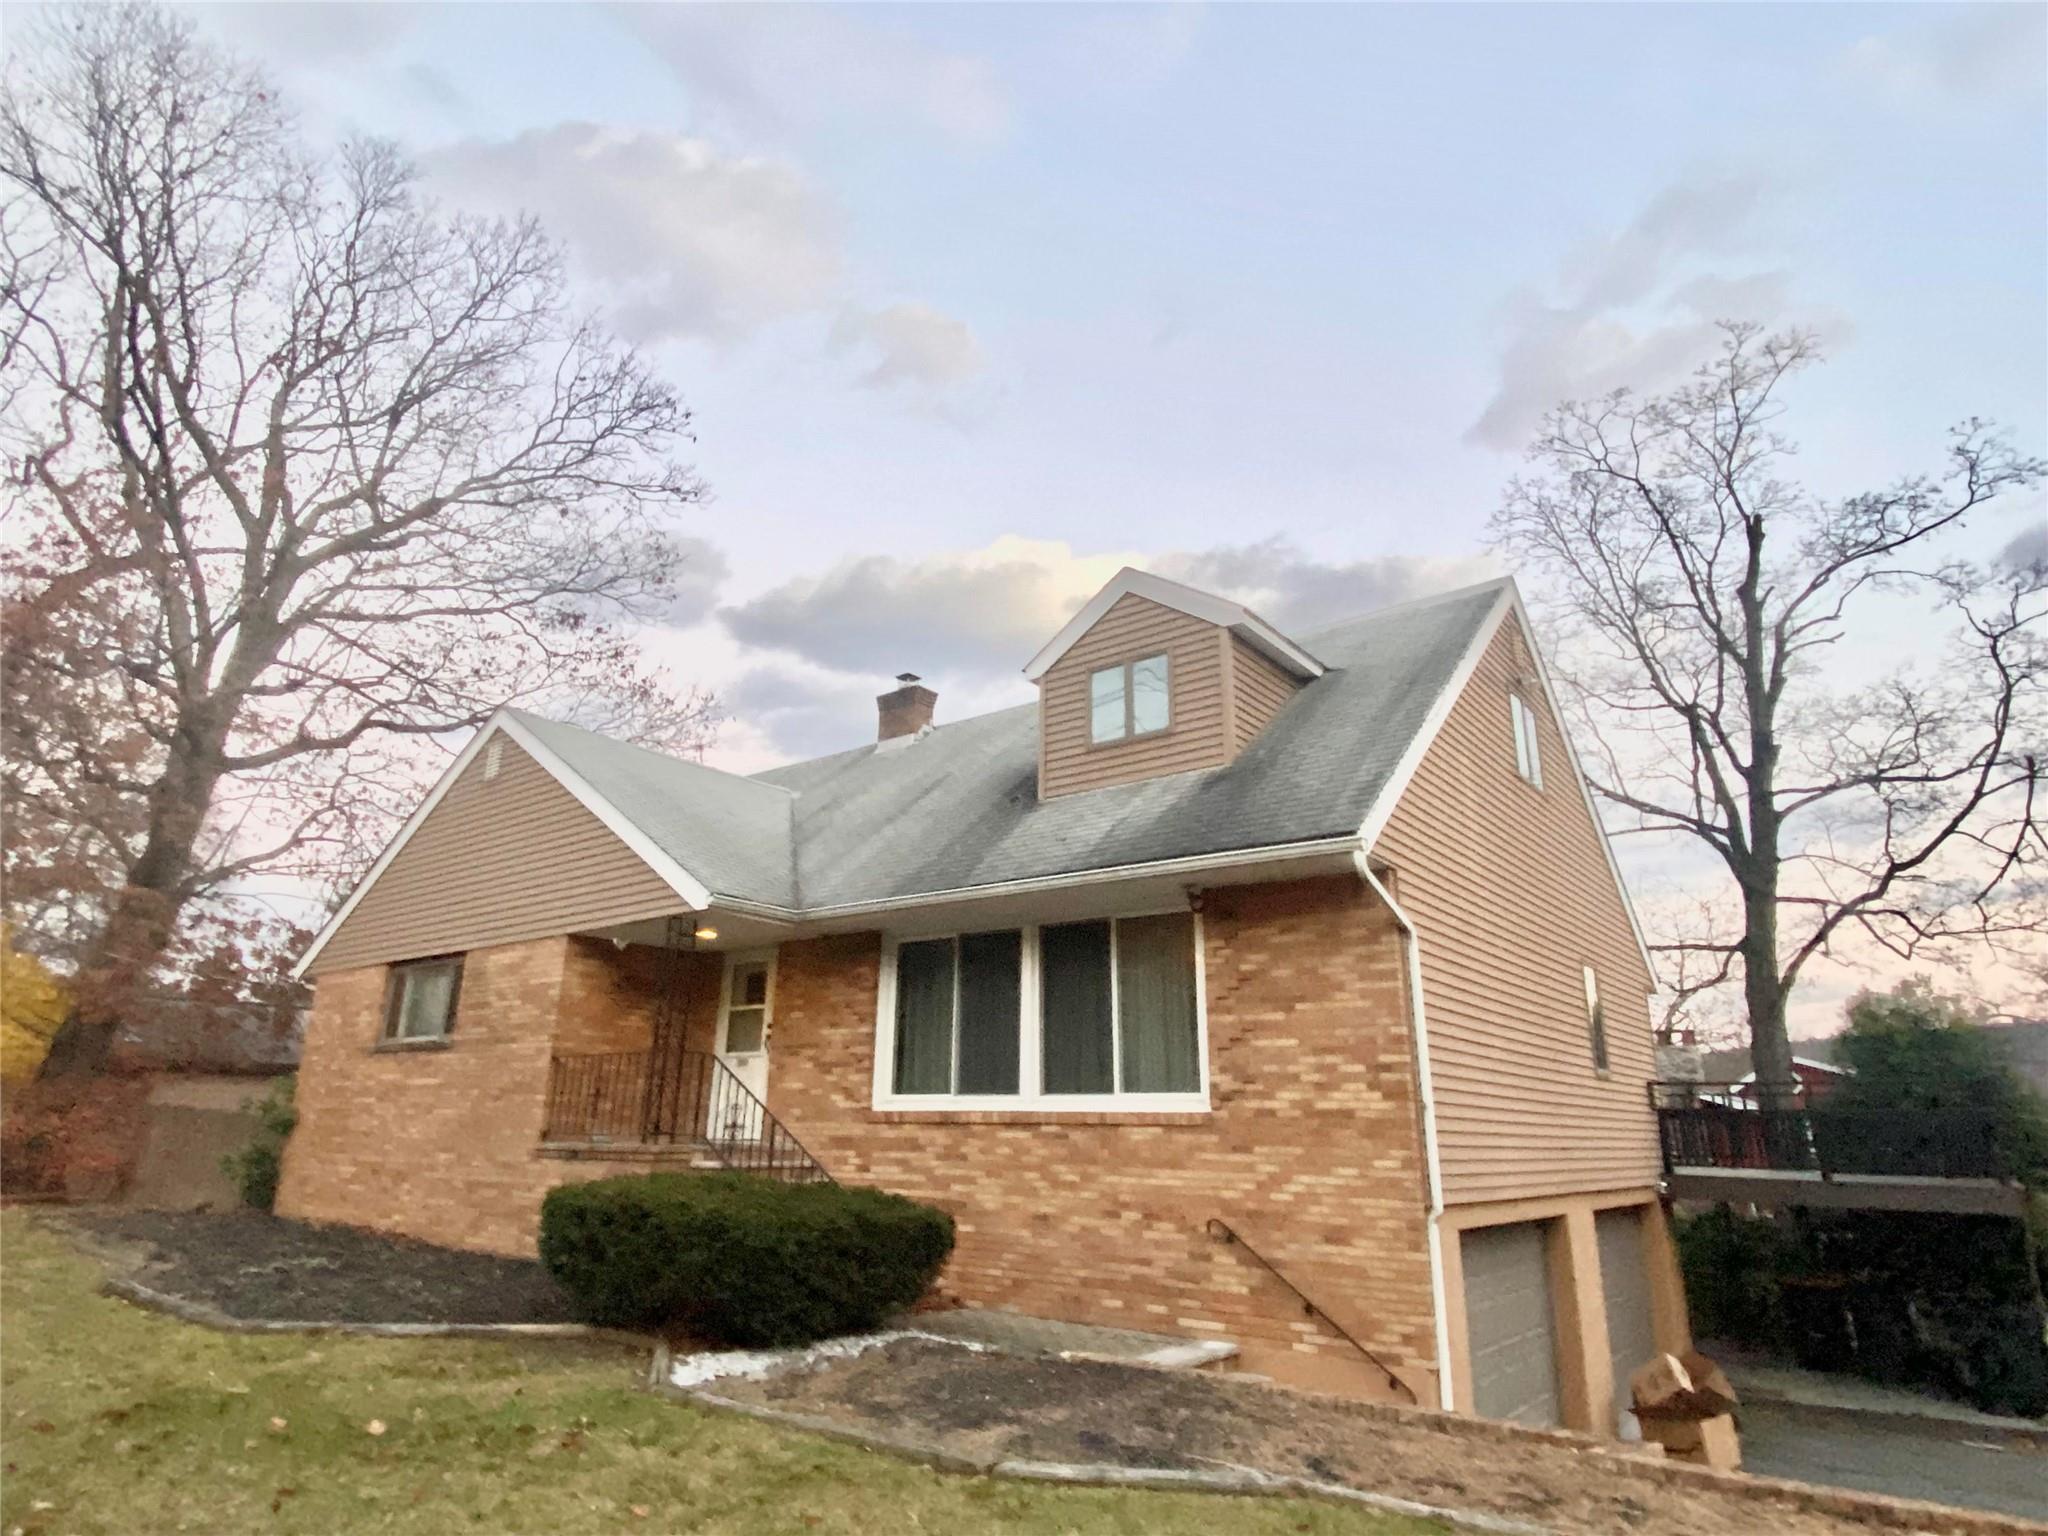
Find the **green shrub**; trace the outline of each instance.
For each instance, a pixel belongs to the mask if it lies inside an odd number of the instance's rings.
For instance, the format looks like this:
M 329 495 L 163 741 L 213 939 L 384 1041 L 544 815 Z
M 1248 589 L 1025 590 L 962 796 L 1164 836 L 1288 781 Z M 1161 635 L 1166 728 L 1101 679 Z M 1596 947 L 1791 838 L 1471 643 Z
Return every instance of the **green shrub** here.
M 539 1247 L 542 1261 L 591 1323 L 621 1327 L 681 1327 L 710 1340 L 744 1346 L 792 1344 L 874 1327 L 924 1294 L 953 1248 L 954 1222 L 944 1211 L 877 1190 L 820 1184 L 793 1185 L 753 1175 L 720 1173 L 631 1176 L 557 1187 L 543 1201 Z
M 258 1127 L 246 1146 L 221 1158 L 222 1172 L 234 1183 L 245 1205 L 267 1211 L 273 1209 L 279 1181 L 284 1144 L 297 1123 L 294 1103 L 295 1077 L 285 1076 L 262 1099 L 245 1102 L 245 1108 L 253 1107 Z

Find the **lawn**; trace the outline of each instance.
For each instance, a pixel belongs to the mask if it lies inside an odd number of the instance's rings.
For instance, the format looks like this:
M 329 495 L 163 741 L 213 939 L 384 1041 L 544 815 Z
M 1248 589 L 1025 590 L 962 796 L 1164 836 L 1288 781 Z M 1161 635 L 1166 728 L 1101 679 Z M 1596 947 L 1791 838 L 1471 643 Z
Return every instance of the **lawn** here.
M 98 1270 L 36 1213 L 0 1211 L 0 1457 L 0 1533 L 72 1533 L 428 1533 L 765 1532 L 1234 1532 L 1416 1536 L 1442 1527 L 1308 1502 L 1050 1488 L 940 1474 L 888 1457 L 643 1394 L 632 1387 L 641 1359 L 619 1349 L 558 1343 L 233 1337 L 156 1316 L 94 1293 Z

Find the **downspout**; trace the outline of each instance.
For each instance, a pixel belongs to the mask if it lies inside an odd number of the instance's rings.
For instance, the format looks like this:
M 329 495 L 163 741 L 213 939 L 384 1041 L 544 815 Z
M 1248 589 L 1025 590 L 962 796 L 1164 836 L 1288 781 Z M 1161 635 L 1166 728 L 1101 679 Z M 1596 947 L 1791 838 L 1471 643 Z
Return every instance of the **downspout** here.
M 1419 932 L 1374 871 L 1362 846 L 1352 854 L 1355 868 L 1365 883 L 1385 905 L 1401 931 L 1417 1056 L 1417 1072 L 1429 1197 L 1426 1231 L 1434 1313 L 1439 1405 L 1445 1411 L 1456 1411 L 1442 1248 L 1443 1186 L 1422 979 Z

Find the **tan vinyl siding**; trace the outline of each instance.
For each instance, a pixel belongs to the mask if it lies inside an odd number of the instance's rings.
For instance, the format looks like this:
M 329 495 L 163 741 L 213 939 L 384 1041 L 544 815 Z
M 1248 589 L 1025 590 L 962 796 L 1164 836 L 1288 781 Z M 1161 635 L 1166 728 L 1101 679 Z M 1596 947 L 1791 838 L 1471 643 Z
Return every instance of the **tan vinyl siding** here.
M 516 743 L 500 736 L 500 768 L 493 778 L 484 777 L 491 744 L 473 758 L 334 935 L 311 968 L 316 974 L 415 957 L 483 948 L 683 910 L 683 903 L 658 875 Z
M 1232 701 L 1232 755 L 1249 745 L 1274 719 L 1300 686 L 1299 680 L 1235 635 L 1231 635 Z
M 1216 625 L 1128 593 L 1109 609 L 1041 678 L 1040 795 L 1044 798 L 1190 770 L 1219 766 L 1231 756 L 1226 721 L 1223 656 Z M 1163 732 L 1098 746 L 1090 740 L 1090 674 L 1098 669 L 1162 654 L 1169 655 L 1170 725 Z
M 1453 1204 L 1653 1184 L 1659 1171 L 1655 1134 L 1643 1084 L 1654 1074 L 1647 1004 L 1651 984 L 1592 819 L 1572 774 L 1565 743 L 1533 677 L 1526 638 L 1512 614 L 1489 645 L 1373 850 L 1394 867 L 1397 896 L 1420 931 L 1426 1010 L 1446 1202 Z M 1508 698 L 1513 685 L 1536 712 L 1543 787 L 1535 790 L 1518 776 Z M 1610 1070 L 1603 1078 L 1592 1066 L 1582 966 L 1597 970 L 1609 1041 Z

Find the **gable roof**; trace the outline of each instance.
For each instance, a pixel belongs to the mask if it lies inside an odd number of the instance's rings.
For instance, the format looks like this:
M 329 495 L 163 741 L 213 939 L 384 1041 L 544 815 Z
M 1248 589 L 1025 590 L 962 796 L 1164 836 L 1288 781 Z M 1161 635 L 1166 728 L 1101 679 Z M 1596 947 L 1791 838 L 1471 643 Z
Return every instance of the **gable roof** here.
M 1325 670 L 1317 658 L 1243 605 L 1130 567 L 1122 568 L 1023 668 L 1027 678 L 1036 683 L 1119 599 L 1132 594 L 1230 630 L 1277 664 L 1299 678 L 1314 679 Z
M 1312 641 L 1328 664 L 1231 764 L 1039 800 L 1037 793 L 1038 706 L 1026 705 L 935 728 L 905 751 L 878 752 L 873 746 L 768 771 L 758 778 L 794 791 L 799 886 L 806 909 L 830 909 L 1244 850 L 1358 838 L 1359 828 L 1471 647 L 1497 623 L 1507 583 L 1498 581 L 1368 615 L 1318 633 Z
M 501 710 L 471 741 L 297 965 L 301 974 L 481 746 L 498 731 L 511 736 L 668 882 L 689 909 L 721 906 L 788 922 L 907 905 L 1003 889 L 1368 847 L 1486 644 L 1519 604 L 1509 578 L 1371 612 L 1308 637 L 1315 653 L 1286 642 L 1316 670 L 1276 719 L 1229 764 L 1039 800 L 1037 706 L 1028 704 L 932 728 L 909 743 L 873 744 L 743 777 L 511 708 Z M 1105 591 L 1149 593 L 1119 577 Z

